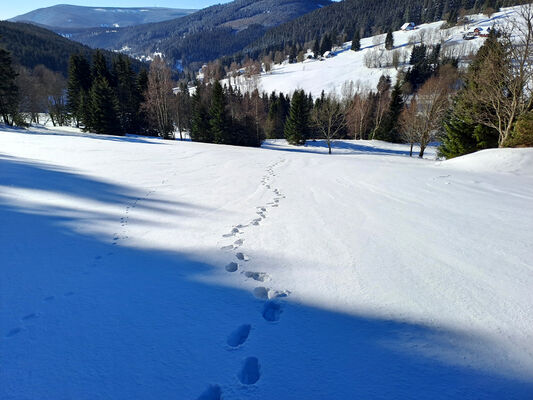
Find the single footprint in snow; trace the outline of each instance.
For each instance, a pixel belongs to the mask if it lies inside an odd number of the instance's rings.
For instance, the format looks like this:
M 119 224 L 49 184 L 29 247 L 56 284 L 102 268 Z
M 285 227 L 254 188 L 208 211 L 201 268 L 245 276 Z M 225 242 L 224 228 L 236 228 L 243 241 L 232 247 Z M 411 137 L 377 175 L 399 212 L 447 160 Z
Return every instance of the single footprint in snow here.
M 273 207 L 279 207 L 279 204 L 275 204 L 273 205 L 271 206 Z
M 219 385 L 210 385 L 207 390 L 202 393 L 197 399 L 198 400 L 222 400 L 222 393 L 221 389 Z
M 255 357 L 249 357 L 244 360 L 242 368 L 238 376 L 239 381 L 243 384 L 248 385 L 255 384 L 260 378 L 260 365 L 258 359 Z
M 227 339 L 227 344 L 232 347 L 237 347 L 243 344 L 247 339 L 250 333 L 251 329 L 251 325 L 249 324 L 245 324 L 240 326 L 229 335 Z
M 22 331 L 22 329 L 20 328 L 16 328 L 12 329 L 7 333 L 5 337 L 8 338 L 12 337 L 16 335 Z
M 36 313 L 33 313 L 26 315 L 20 319 L 24 320 L 22 321 L 27 321 L 38 318 L 39 316 L 40 315 Z
M 233 272 L 237 271 L 238 267 L 238 264 L 234 262 L 231 262 L 225 266 L 225 270 L 228 272 Z
M 48 302 L 50 301 L 53 301 L 55 298 L 55 296 L 49 296 L 43 299 Z
M 274 301 L 269 301 L 265 303 L 262 313 L 263 318 L 267 321 L 272 322 L 278 321 L 280 317 L 282 310 L 281 306 L 278 302 Z
M 235 241 L 234 244 L 234 245 L 239 246 L 241 246 L 243 244 L 244 240 L 245 239 L 239 239 Z
M 222 245 L 221 250 L 229 250 L 233 249 L 234 246 L 232 245 L 225 245 L 227 246 L 223 246 Z
M 281 298 L 288 297 L 288 296 L 290 293 L 291 292 L 287 290 L 283 291 L 271 290 L 268 293 L 269 299 Z
M 249 261 L 249 257 L 242 253 L 243 252 L 239 252 L 235 254 L 236 258 L 242 261 Z
M 245 271 L 244 273 L 245 277 L 253 279 L 260 282 L 264 282 L 264 281 L 269 279 L 269 275 L 263 272 L 259 272 Z
M 268 300 L 269 298 L 269 293 L 270 289 L 263 287 L 257 287 L 253 289 L 253 295 L 257 298 L 263 300 Z

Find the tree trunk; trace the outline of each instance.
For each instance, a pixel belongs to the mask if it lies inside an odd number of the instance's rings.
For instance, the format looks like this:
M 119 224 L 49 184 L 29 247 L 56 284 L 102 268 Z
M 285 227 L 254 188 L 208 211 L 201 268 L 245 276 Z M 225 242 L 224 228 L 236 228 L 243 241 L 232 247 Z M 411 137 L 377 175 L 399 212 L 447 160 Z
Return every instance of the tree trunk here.
M 410 157 L 412 157 L 413 151 L 413 143 L 411 143 L 410 146 Z
M 425 149 L 426 146 L 421 145 L 420 149 L 419 158 L 423 158 L 424 153 Z

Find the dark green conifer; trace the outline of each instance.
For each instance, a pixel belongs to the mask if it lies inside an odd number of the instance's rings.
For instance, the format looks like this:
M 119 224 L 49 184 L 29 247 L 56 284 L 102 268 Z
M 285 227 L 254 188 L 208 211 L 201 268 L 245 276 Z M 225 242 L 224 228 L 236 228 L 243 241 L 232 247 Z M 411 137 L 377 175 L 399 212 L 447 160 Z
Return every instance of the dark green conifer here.
M 222 86 L 217 80 L 213 85 L 211 97 L 211 105 L 209 111 L 209 123 L 210 135 L 213 139 L 214 143 L 221 144 L 226 144 L 230 143 L 228 124 L 228 119 L 226 113 L 226 103 Z
M 389 30 L 386 35 L 385 42 L 385 46 L 386 50 L 392 50 L 394 47 L 394 39 L 392 30 Z
M 303 90 L 295 92 L 292 98 L 289 114 L 286 121 L 284 131 L 285 137 L 290 144 L 297 145 L 303 145 L 308 137 L 309 131 L 309 114 L 308 99 Z
M 354 36 L 352 40 L 351 50 L 355 51 L 359 51 L 361 47 L 360 41 L 360 37 L 359 30 L 356 29 Z
M 0 47 L 0 114 L 5 124 L 12 125 L 16 122 L 18 111 L 19 96 L 17 87 L 15 81 L 17 75 L 13 67 L 10 53 Z
M 102 77 L 98 77 L 93 83 L 90 93 L 91 123 L 90 129 L 96 133 L 102 134 L 117 135 L 123 134 L 122 133 L 120 122 L 117 116 L 117 112 L 118 106 L 115 94 L 113 90 L 110 86 L 107 80 Z

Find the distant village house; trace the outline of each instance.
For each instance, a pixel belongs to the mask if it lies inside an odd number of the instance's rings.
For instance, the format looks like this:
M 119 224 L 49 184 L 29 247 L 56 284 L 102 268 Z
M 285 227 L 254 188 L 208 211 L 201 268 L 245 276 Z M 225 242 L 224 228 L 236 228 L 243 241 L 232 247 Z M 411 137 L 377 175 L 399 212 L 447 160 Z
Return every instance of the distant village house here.
M 416 25 L 414 22 L 406 22 L 408 23 L 404 23 L 401 27 L 401 30 L 404 31 L 410 31 L 415 29 Z

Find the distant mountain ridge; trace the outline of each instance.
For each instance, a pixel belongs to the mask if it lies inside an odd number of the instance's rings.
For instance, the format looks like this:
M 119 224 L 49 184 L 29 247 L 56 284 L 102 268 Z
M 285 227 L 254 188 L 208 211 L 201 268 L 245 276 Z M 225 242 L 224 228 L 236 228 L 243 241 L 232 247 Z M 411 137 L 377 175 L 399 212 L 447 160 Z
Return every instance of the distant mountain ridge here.
M 86 29 L 62 27 L 53 28 L 55 32 L 95 48 L 126 51 L 133 56 L 149 55 L 155 52 L 160 52 L 177 64 L 187 65 L 209 61 L 241 50 L 259 38 L 269 29 L 317 9 L 332 4 L 331 0 L 236 0 L 229 3 L 215 5 L 177 19 L 122 28 L 90 28 Z
M 63 29 L 70 29 L 104 27 L 121 27 L 132 26 L 149 23 L 154 23 L 179 18 L 188 15 L 197 11 L 192 9 L 182 9 L 151 7 L 125 8 L 113 7 L 94 7 L 60 4 L 54 6 L 37 9 L 10 19 L 11 22 L 26 22 L 54 28 L 54 30 Z

